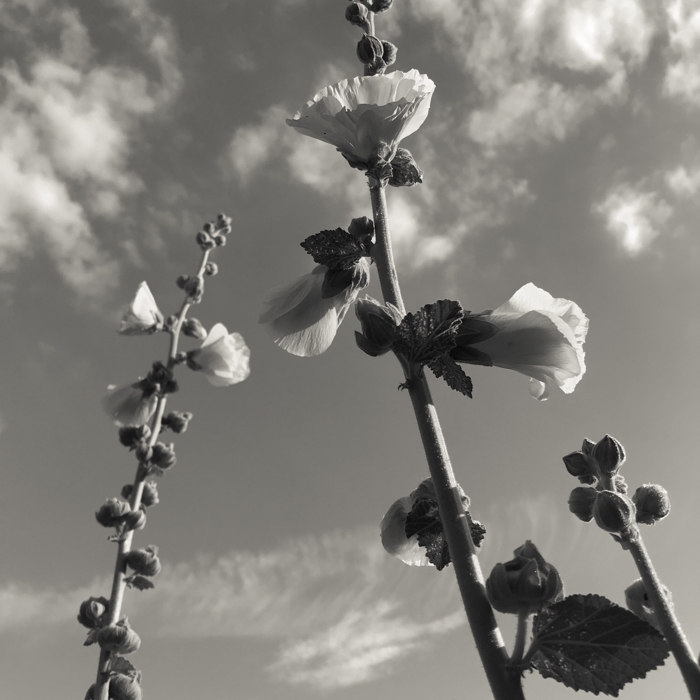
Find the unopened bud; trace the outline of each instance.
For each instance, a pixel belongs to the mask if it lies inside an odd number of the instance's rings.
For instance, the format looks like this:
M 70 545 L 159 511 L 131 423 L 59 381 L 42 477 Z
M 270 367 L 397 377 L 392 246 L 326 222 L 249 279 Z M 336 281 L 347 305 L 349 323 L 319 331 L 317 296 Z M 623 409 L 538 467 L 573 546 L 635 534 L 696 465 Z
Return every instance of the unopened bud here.
M 89 629 L 95 629 L 100 627 L 102 623 L 102 618 L 109 605 L 109 601 L 103 597 L 92 597 L 82 602 L 77 618 L 79 623 Z
M 110 498 L 105 502 L 95 514 L 96 520 L 104 527 L 116 527 L 122 523 L 124 517 L 130 510 L 130 505 L 116 498 Z
M 145 512 L 140 509 L 133 510 L 124 516 L 124 524 L 127 531 L 142 529 L 145 527 L 147 517 Z
M 396 60 L 397 53 L 398 49 L 393 43 L 386 41 L 382 41 L 383 49 L 383 59 L 387 66 L 393 64 Z
M 141 504 L 146 507 L 150 507 L 159 503 L 157 484 L 151 481 L 144 482 L 144 484 L 141 501 Z
M 176 283 L 179 288 L 185 290 L 186 286 L 190 280 L 190 276 L 188 275 L 181 275 L 177 278 Z
M 364 247 L 368 248 L 372 243 L 374 232 L 374 225 L 373 220 L 365 216 L 361 217 L 353 218 L 348 228 L 348 232 L 357 239 Z
M 207 262 L 204 270 L 204 274 L 208 276 L 215 276 L 218 272 L 218 265 L 213 262 Z
M 152 457 L 153 451 L 151 447 L 147 441 L 141 441 L 135 451 L 135 455 L 137 459 L 140 463 L 146 463 L 150 461 Z
M 183 289 L 191 300 L 195 302 L 199 302 L 203 294 L 204 286 L 202 278 L 197 276 L 189 278 Z
M 577 451 L 569 454 L 562 458 L 568 473 L 579 479 L 580 482 L 586 484 L 592 484 L 596 482 L 599 476 L 597 466 L 595 460 L 590 456 L 585 454 L 581 451 Z
M 117 673 L 110 674 L 109 687 L 109 700 L 142 700 L 142 690 L 138 681 L 133 677 L 125 674 Z
M 594 488 L 588 487 L 576 487 L 570 494 L 568 503 L 570 511 L 580 519 L 585 522 L 590 522 L 593 518 L 593 509 L 598 493 Z
M 598 492 L 593 509 L 593 515 L 599 527 L 607 532 L 618 533 L 627 531 L 635 522 L 635 507 L 633 502 L 626 496 L 612 491 L 605 490 Z
M 128 622 L 124 622 L 104 627 L 98 631 L 96 641 L 102 649 L 120 654 L 128 654 L 137 650 L 140 646 L 141 641 L 137 633 L 129 627 Z
M 153 447 L 153 455 L 150 462 L 155 466 L 163 470 L 167 470 L 176 464 L 176 459 L 173 442 L 166 446 L 164 443 L 158 442 Z
M 131 450 L 135 449 L 142 440 L 148 440 L 151 435 L 151 431 L 149 425 L 142 425 L 140 426 L 124 426 L 119 429 L 119 440 L 122 445 L 131 449 Z
M 606 434 L 593 448 L 592 455 L 596 461 L 602 473 L 609 476 L 614 476 L 619 470 L 626 458 L 625 451 L 621 443 L 611 436 Z
M 203 225 L 202 229 L 205 233 L 210 234 L 214 233 L 215 228 L 214 224 L 212 222 L 208 222 Z
M 196 236 L 196 241 L 202 250 L 211 250 L 215 245 L 215 243 L 211 236 L 207 232 L 203 231 L 199 231 Z
M 136 574 L 151 577 L 157 575 L 161 570 L 161 564 L 158 555 L 158 548 L 154 545 L 149 545 L 146 549 L 133 550 L 128 554 L 126 559 L 128 566 L 134 570 Z
M 232 218 L 226 215 L 226 214 L 222 212 L 217 215 L 217 219 L 216 221 L 217 227 L 226 226 L 230 227 L 232 223 Z
M 173 411 L 163 418 L 162 425 L 170 429 L 175 433 L 178 434 L 185 432 L 188 426 L 189 421 L 193 418 L 193 414 L 189 412 L 185 412 Z
M 373 357 L 383 355 L 391 349 L 397 327 L 401 320 L 401 315 L 397 308 L 390 305 L 385 306 L 367 295 L 364 299 L 358 300 L 355 306 L 355 312 L 361 324 L 362 332 L 355 332 L 355 336 L 358 347 L 364 352 Z
M 372 0 L 372 11 L 376 13 L 380 13 L 386 11 L 392 6 L 393 0 Z
M 632 498 L 636 508 L 636 520 L 641 523 L 651 525 L 664 518 L 670 513 L 670 500 L 667 492 L 662 486 L 655 484 L 644 484 L 638 488 Z
M 358 2 L 353 2 L 347 6 L 345 13 L 345 19 L 352 24 L 361 28 L 364 32 L 368 33 L 370 30 L 370 25 L 368 19 L 369 12 L 366 6 Z
M 222 235 L 216 235 L 214 239 L 216 246 L 221 247 L 225 246 L 227 242 L 226 236 Z
M 389 185 L 396 187 L 406 186 L 410 187 L 422 182 L 423 172 L 417 165 L 411 153 L 407 149 L 398 147 L 394 158 L 391 162 L 392 174 L 388 181 Z
M 376 63 L 378 59 L 383 58 L 383 46 L 381 41 L 377 38 L 369 34 L 364 34 L 362 38 L 358 43 L 357 48 L 357 55 L 359 60 L 364 64 L 372 65 Z
M 525 544 L 514 551 L 515 558 L 509 562 L 496 564 L 486 582 L 487 595 L 493 607 L 498 611 L 504 613 L 518 614 L 522 612 L 535 612 L 543 606 L 556 602 L 563 598 L 563 584 L 555 567 L 545 561 L 533 543 L 528 540 Z
M 198 319 L 194 318 L 191 318 L 184 321 L 182 325 L 182 331 L 185 336 L 194 338 L 200 340 L 204 340 L 207 336 L 207 331 Z

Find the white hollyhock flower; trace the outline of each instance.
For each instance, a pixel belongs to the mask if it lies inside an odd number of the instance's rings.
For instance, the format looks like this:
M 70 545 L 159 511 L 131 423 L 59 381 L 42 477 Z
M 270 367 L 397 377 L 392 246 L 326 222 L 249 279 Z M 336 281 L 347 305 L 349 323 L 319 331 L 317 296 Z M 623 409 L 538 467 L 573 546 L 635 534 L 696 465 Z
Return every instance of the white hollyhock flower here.
M 118 333 L 125 335 L 142 335 L 154 333 L 162 328 L 164 317 L 160 311 L 152 294 L 145 280 L 139 286 L 135 296 L 121 320 L 121 324 Z
M 240 333 L 229 333 L 223 324 L 219 323 L 213 326 L 200 348 L 188 353 L 187 363 L 190 368 L 204 373 L 211 384 L 215 386 L 228 386 L 245 380 L 250 374 L 249 360 L 250 356 L 250 351 Z
M 348 309 L 355 301 L 359 292 L 369 284 L 369 263 L 362 257 L 352 270 L 332 270 L 324 265 L 318 265 L 309 273 L 292 282 L 277 286 L 269 291 L 263 301 L 263 308 L 258 320 L 278 345 L 292 354 L 305 357 L 319 355 L 329 348 Z
M 416 131 L 426 119 L 435 85 L 428 77 L 413 69 L 407 72 L 396 71 L 388 74 L 358 77 L 341 81 L 318 92 L 310 102 L 286 123 L 301 133 L 335 146 L 354 168 L 367 169 L 377 153 L 388 162 L 392 160 L 400 141 Z
M 515 370 L 530 377 L 530 393 L 539 400 L 547 400 L 553 387 L 557 386 L 565 393 L 572 393 L 585 371 L 583 344 L 588 330 L 589 320 L 577 304 L 566 299 L 554 298 L 547 292 L 530 283 L 518 289 L 509 301 L 490 312 L 479 317 L 498 327 L 498 332 L 487 339 L 476 343 L 469 343 L 468 338 L 462 339 L 458 336 L 457 348 L 463 341 L 467 349 L 474 349 L 487 355 L 494 366 Z
M 154 390 L 146 385 L 141 381 L 123 387 L 109 386 L 110 393 L 101 400 L 104 409 L 117 425 L 124 426 L 130 425 L 135 426 L 140 426 L 145 424 L 149 421 L 156 409 L 158 397 Z

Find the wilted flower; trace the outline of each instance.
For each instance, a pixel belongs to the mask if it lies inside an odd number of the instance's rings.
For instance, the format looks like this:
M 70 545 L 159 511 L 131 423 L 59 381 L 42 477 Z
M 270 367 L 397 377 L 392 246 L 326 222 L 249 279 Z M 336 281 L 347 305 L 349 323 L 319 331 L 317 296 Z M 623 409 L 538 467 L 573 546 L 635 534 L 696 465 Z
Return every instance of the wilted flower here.
M 118 333 L 125 335 L 141 335 L 150 334 L 161 330 L 163 323 L 164 317 L 158 308 L 154 298 L 145 280 L 139 286 L 136 295 L 121 320 L 121 324 Z
M 187 363 L 190 368 L 204 373 L 211 384 L 215 386 L 228 386 L 243 381 L 249 376 L 250 370 L 249 365 L 250 351 L 240 333 L 229 333 L 223 324 L 217 323 L 211 330 L 200 348 L 188 353 Z
M 512 369 L 530 377 L 530 393 L 539 400 L 546 400 L 554 386 L 559 386 L 564 393 L 571 393 L 585 372 L 583 344 L 588 330 L 588 319 L 577 304 L 566 299 L 554 298 L 547 292 L 530 283 L 518 290 L 509 301 L 494 310 L 477 316 L 498 327 L 498 332 L 487 339 L 473 343 L 471 337 L 458 333 L 457 346 L 451 353 L 456 361 L 473 362 L 469 355 L 470 349 L 485 354 L 494 366 Z
M 426 119 L 435 85 L 431 79 L 414 69 L 407 72 L 396 71 L 385 75 L 366 76 L 343 80 L 318 92 L 310 102 L 286 123 L 302 133 L 335 146 L 352 166 L 367 170 L 378 156 L 389 162 L 394 157 L 399 142 L 417 130 Z
M 79 614 L 77 618 L 79 623 L 89 629 L 99 628 L 102 623 L 102 619 L 109 605 L 109 601 L 103 597 L 91 597 L 81 603 Z
M 103 408 L 116 424 L 122 426 L 140 426 L 148 422 L 156 410 L 158 397 L 154 387 L 149 381 L 141 380 L 135 383 L 118 388 L 111 386 L 109 394 L 102 399 Z
M 556 602 L 563 598 L 563 584 L 555 567 L 546 562 L 532 542 L 528 540 L 525 544 L 514 551 L 515 558 L 509 562 L 496 564 L 486 582 L 486 589 L 489 600 L 496 610 L 503 613 L 517 614 L 522 611 L 535 612 L 544 605 Z
M 331 344 L 348 309 L 355 301 L 359 292 L 369 284 L 369 264 L 364 257 L 349 270 L 333 270 L 324 265 L 318 265 L 309 273 L 292 282 L 270 289 L 264 299 L 259 321 L 280 347 L 297 356 L 314 356 L 325 352 Z

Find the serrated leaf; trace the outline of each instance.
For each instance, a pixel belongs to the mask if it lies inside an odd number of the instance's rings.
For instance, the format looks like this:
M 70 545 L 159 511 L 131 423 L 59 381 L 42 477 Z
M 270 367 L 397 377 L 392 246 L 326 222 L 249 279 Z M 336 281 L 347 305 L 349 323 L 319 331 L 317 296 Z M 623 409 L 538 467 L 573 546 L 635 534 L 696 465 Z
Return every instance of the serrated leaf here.
M 367 256 L 369 252 L 359 238 L 340 228 L 333 230 L 325 230 L 311 236 L 304 240 L 301 245 L 307 253 L 311 255 L 317 264 L 325 265 L 334 270 L 350 270 L 363 257 Z
M 462 369 L 450 355 L 443 355 L 437 357 L 430 361 L 428 365 L 437 378 L 443 378 L 450 388 L 472 398 L 473 385 L 471 379 Z
M 414 504 L 412 509 L 406 518 L 405 531 L 407 539 L 416 534 L 419 546 L 424 547 L 429 561 L 440 571 L 452 562 L 440 517 L 437 502 L 431 499 L 419 499 Z
M 418 312 L 407 314 L 398 326 L 392 347 L 394 351 L 406 357 L 411 363 L 421 366 L 428 364 L 435 358 L 448 353 L 455 346 L 456 336 L 462 317 L 462 308 L 458 301 L 446 300 L 440 300 L 435 303 L 423 306 Z
M 124 579 L 127 586 L 135 588 L 139 590 L 144 590 L 153 589 L 155 586 L 153 582 L 149 579 L 141 575 L 134 575 Z
M 643 678 L 647 673 L 663 663 L 669 652 L 667 643 L 658 631 L 632 613 L 601 596 L 576 594 L 571 596 L 542 610 L 534 621 L 533 646 L 536 650 L 531 662 L 542 676 L 552 678 L 576 690 L 584 690 L 597 695 L 601 693 L 617 697 L 620 689 L 636 678 Z
M 140 680 L 141 672 L 134 667 L 129 660 L 121 656 L 113 655 L 110 666 L 110 672 L 119 673 L 129 676 L 138 680 Z
M 90 629 L 87 634 L 86 639 L 83 644 L 85 646 L 89 646 L 97 642 L 97 637 L 98 629 Z

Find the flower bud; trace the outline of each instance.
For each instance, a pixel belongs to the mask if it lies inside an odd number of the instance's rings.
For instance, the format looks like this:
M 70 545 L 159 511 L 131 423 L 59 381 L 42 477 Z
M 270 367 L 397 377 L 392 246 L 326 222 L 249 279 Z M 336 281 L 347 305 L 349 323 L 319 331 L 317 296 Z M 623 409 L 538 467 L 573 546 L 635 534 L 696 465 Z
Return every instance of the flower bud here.
M 147 441 L 144 440 L 139 443 L 135 450 L 135 455 L 137 460 L 141 463 L 145 463 L 149 462 L 152 458 L 153 452 L 152 448 Z
M 372 11 L 376 13 L 380 13 L 386 11 L 392 6 L 393 0 L 373 0 L 372 5 Z
M 128 654 L 134 652 L 140 647 L 141 641 L 137 633 L 129 627 L 128 622 L 124 621 L 123 623 L 118 623 L 114 625 L 110 625 L 99 630 L 96 637 L 96 641 L 102 649 L 120 654 Z
M 486 582 L 487 595 L 493 607 L 499 612 L 517 614 L 524 612 L 533 613 L 545 605 L 553 603 L 563 598 L 563 584 L 556 569 L 545 561 L 533 543 L 528 540 L 525 544 L 514 551 L 515 558 L 509 562 L 496 564 Z
M 159 503 L 157 484 L 154 482 L 148 481 L 144 483 L 141 501 L 142 506 L 150 507 Z
M 145 512 L 140 509 L 133 510 L 124 516 L 124 523 L 126 531 L 129 531 L 141 529 L 145 526 L 147 517 Z
M 181 275 L 177 278 L 176 283 L 177 285 L 180 289 L 185 290 L 187 285 L 188 284 L 190 280 L 190 276 L 188 275 Z
M 215 243 L 211 236 L 207 232 L 203 231 L 199 231 L 196 236 L 196 241 L 202 250 L 211 250 L 215 245 Z
M 625 532 L 635 521 L 635 507 L 631 500 L 626 496 L 612 491 L 605 490 L 598 492 L 593 508 L 593 515 L 598 526 L 605 531 L 615 533 Z
M 172 430 L 174 433 L 179 434 L 185 432 L 188 426 L 189 421 L 193 418 L 193 414 L 189 412 L 185 412 L 173 411 L 163 418 L 162 425 Z
M 151 577 L 157 575 L 161 570 L 161 564 L 157 555 L 158 549 L 155 545 L 149 545 L 146 549 L 133 550 L 128 553 L 126 560 L 129 567 L 137 574 Z
M 119 429 L 119 440 L 122 445 L 131 449 L 132 450 L 136 448 L 142 440 L 148 440 L 151 435 L 151 431 L 149 425 L 142 425 L 140 426 L 124 426 Z
M 217 219 L 216 221 L 217 227 L 226 226 L 230 227 L 232 223 L 232 218 L 228 216 L 223 212 L 221 212 L 217 215 Z
M 625 590 L 625 602 L 629 610 L 642 619 L 646 620 L 650 624 L 660 631 L 657 616 L 642 578 L 638 579 Z M 671 593 L 665 585 L 661 584 L 663 594 L 671 609 L 673 609 L 673 605 Z
M 587 487 L 578 487 L 572 490 L 568 502 L 570 511 L 580 519 L 585 522 L 590 522 L 593 518 L 593 509 L 597 496 L 597 491 L 593 488 Z
M 580 451 L 568 454 L 562 458 L 568 473 L 579 479 L 580 482 L 586 484 L 592 484 L 596 482 L 599 476 L 597 466 L 594 459 Z
M 77 619 L 80 624 L 89 629 L 99 628 L 102 623 L 102 619 L 109 605 L 109 601 L 103 597 L 91 597 L 81 604 Z
M 142 700 L 142 690 L 137 680 L 131 676 L 120 673 L 114 673 L 110 675 L 109 686 L 109 700 Z
M 218 265 L 213 262 L 207 262 L 204 270 L 204 274 L 208 276 L 215 276 L 218 272 Z
M 387 66 L 393 64 L 396 60 L 397 53 L 398 49 L 393 43 L 386 41 L 382 41 L 383 49 L 383 59 Z
M 355 332 L 356 341 L 361 350 L 371 356 L 381 356 L 391 349 L 397 326 L 401 321 L 401 313 L 392 305 L 384 305 L 367 295 L 364 299 L 358 300 L 355 306 L 355 311 L 362 328 L 362 333 Z
M 357 48 L 357 56 L 362 63 L 368 65 L 375 65 L 378 59 L 382 59 L 384 49 L 381 41 L 377 38 L 368 34 L 364 34 L 362 38 L 358 43 Z
M 131 510 L 130 505 L 116 498 L 110 498 L 105 502 L 95 514 L 98 523 L 105 527 L 116 527 L 122 523 L 125 515 Z
M 184 321 L 182 325 L 182 331 L 185 336 L 195 338 L 199 340 L 204 340 L 207 336 L 207 332 L 199 320 L 195 318 L 191 318 Z
M 202 299 L 204 288 L 203 279 L 197 276 L 188 278 L 188 279 L 183 288 L 187 294 L 189 299 L 191 299 L 194 303 L 198 303 Z
M 202 229 L 205 233 L 210 234 L 211 234 L 215 231 L 215 227 L 213 223 L 212 222 L 208 222 L 203 225 Z
M 227 240 L 224 235 L 216 235 L 214 239 L 216 246 L 221 247 L 225 246 L 227 242 Z
M 632 500 L 636 508 L 636 521 L 645 524 L 654 524 L 659 520 L 664 518 L 670 513 L 670 500 L 667 492 L 662 486 L 655 484 L 644 484 L 637 489 L 632 497 Z
M 353 2 L 347 6 L 345 13 L 345 18 L 353 25 L 360 27 L 366 33 L 370 31 L 370 25 L 368 19 L 369 11 L 365 6 L 357 2 Z
M 619 470 L 625 460 L 625 451 L 621 443 L 611 436 L 606 434 L 595 446 L 592 451 L 592 455 L 598 464 L 602 473 L 609 476 L 614 476 Z
M 423 172 L 417 165 L 411 153 L 406 148 L 398 147 L 394 158 L 391 162 L 392 172 L 392 176 L 388 179 L 388 184 L 395 187 L 405 186 L 410 187 L 422 182 Z
M 153 455 L 150 462 L 155 466 L 165 471 L 175 465 L 176 461 L 176 457 L 173 442 L 166 446 L 164 443 L 158 442 L 153 447 Z

